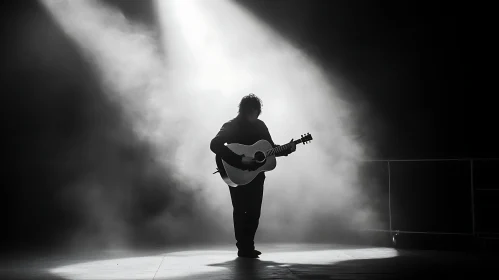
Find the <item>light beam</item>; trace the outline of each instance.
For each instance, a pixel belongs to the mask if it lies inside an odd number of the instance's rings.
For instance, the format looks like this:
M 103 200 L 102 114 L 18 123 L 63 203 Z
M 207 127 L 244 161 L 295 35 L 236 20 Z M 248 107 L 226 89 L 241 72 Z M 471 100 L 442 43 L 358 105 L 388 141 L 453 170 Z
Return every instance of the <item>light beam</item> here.
M 279 158 L 277 169 L 267 174 L 262 217 L 257 238 L 295 240 L 303 238 L 313 231 L 331 235 L 331 228 L 360 227 L 376 228 L 376 217 L 359 188 L 358 161 L 363 157 L 364 147 L 349 133 L 355 125 L 355 109 L 340 99 L 338 90 L 321 70 L 308 56 L 266 25 L 231 1 L 201 1 L 183 0 L 155 1 L 162 28 L 166 57 L 162 57 L 158 44 L 145 26 L 129 21 L 117 11 L 99 2 L 44 0 L 42 2 L 69 36 L 75 40 L 101 75 L 102 83 L 110 99 L 121 105 L 138 137 L 149 143 L 157 151 L 155 161 L 173 167 L 174 173 L 167 175 L 185 182 L 182 186 L 165 186 L 165 188 L 184 187 L 195 190 L 204 208 L 195 210 L 214 216 L 214 226 L 222 225 L 226 233 L 232 231 L 231 205 L 227 187 L 217 175 L 211 175 L 215 167 L 214 156 L 209 149 L 209 142 L 224 122 L 235 116 L 240 98 L 251 91 L 263 99 L 264 104 L 262 118 L 269 128 L 275 142 L 282 144 L 307 132 L 313 134 L 314 140 L 309 146 L 298 146 L 297 152 L 286 158 Z M 185 223 L 166 213 L 162 224 L 162 217 L 155 217 L 155 225 L 178 236 L 193 238 L 198 234 Z M 314 225 L 314 221 L 320 217 L 328 219 L 328 224 Z

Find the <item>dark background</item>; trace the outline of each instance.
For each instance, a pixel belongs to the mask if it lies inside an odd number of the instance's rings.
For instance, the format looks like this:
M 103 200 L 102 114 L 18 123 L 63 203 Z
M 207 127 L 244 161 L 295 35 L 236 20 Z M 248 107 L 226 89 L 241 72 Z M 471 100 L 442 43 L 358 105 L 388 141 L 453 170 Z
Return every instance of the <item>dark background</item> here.
M 330 70 L 358 89 L 358 94 L 342 97 L 353 103 L 360 100 L 367 101 L 369 109 L 362 118 L 369 134 L 361 136 L 375 148 L 377 158 L 386 159 L 499 157 L 494 108 L 490 91 L 467 90 L 468 78 L 465 63 L 470 51 L 463 47 L 469 39 L 461 16 L 465 8 L 455 2 L 427 1 L 307 1 L 281 0 L 259 1 L 239 0 L 238 3 L 262 19 L 316 59 L 321 66 Z M 123 168 L 140 168 L 146 166 L 149 152 L 147 145 L 135 139 L 131 130 L 122 120 L 120 109 L 106 100 L 92 71 L 73 44 L 61 31 L 35 0 L 1 4 L 1 115 L 3 123 L 1 146 L 3 150 L 2 191 L 3 235 L 0 242 L 4 248 L 28 248 L 60 245 L 82 221 L 80 211 L 63 195 L 67 185 L 93 174 L 119 177 Z M 441 230 L 470 231 L 469 162 L 455 164 L 402 164 L 397 166 L 395 207 L 399 207 L 394 220 L 402 230 Z M 132 225 L 140 226 L 142 220 L 165 207 L 176 208 L 170 197 L 182 197 L 188 202 L 192 196 L 177 189 L 161 194 L 153 187 L 136 189 L 137 205 L 127 217 Z M 106 2 L 121 9 L 127 17 L 147 24 L 157 30 L 154 8 L 151 1 L 113 1 Z M 173 182 L 168 179 L 141 178 L 138 184 L 156 185 Z M 482 166 L 481 184 L 485 186 L 496 168 Z M 124 141 L 109 137 L 109 130 L 124 136 Z M 377 165 L 374 169 L 381 170 L 379 177 L 386 177 L 386 167 Z M 426 203 L 431 203 L 431 210 L 419 211 Z M 112 150 L 114 161 L 105 161 Z M 448 213 L 455 213 L 451 220 L 446 219 Z M 463 176 L 449 180 L 455 173 Z M 159 210 L 150 205 L 161 205 Z M 386 214 L 386 205 L 380 206 Z

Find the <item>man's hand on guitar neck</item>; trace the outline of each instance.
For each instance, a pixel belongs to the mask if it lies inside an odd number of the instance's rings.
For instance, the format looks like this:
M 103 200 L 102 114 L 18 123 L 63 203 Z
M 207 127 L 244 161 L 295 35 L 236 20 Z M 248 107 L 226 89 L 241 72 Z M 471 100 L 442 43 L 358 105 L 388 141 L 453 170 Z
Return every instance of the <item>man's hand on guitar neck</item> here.
M 290 144 L 291 147 L 290 148 L 291 153 L 296 151 L 296 145 L 293 140 L 295 139 L 291 139 Z
M 287 156 L 292 153 L 296 151 L 296 144 L 294 143 L 294 139 L 291 139 L 291 141 L 285 145 L 290 145 L 286 149 L 282 151 L 277 154 L 276 153 L 276 157 L 285 156 Z

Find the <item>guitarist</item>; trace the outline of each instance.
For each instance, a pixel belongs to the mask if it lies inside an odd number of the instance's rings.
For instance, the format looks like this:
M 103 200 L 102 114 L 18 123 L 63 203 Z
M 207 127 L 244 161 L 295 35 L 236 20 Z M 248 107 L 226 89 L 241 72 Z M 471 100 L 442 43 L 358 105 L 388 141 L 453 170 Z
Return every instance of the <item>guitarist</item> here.
M 241 156 L 233 152 L 223 144 L 237 143 L 247 145 L 251 145 L 258 141 L 263 139 L 271 143 L 274 148 L 279 146 L 274 143 L 271 137 L 268 129 L 264 122 L 258 119 L 261 113 L 262 103 L 260 99 L 252 93 L 243 97 L 239 105 L 239 111 L 238 116 L 224 124 L 216 136 L 211 141 L 210 148 L 213 152 L 229 164 L 235 167 L 245 170 L 256 170 L 257 162 L 251 157 L 245 156 Z M 262 171 L 253 181 L 247 184 L 236 187 L 229 187 L 233 208 L 233 218 L 236 243 L 239 257 L 256 258 L 262 253 L 255 249 L 254 242 L 255 233 L 258 227 L 261 210 L 265 175 Z M 296 150 L 296 146 L 291 139 L 291 148 L 275 155 L 277 157 L 282 156 L 286 156 Z

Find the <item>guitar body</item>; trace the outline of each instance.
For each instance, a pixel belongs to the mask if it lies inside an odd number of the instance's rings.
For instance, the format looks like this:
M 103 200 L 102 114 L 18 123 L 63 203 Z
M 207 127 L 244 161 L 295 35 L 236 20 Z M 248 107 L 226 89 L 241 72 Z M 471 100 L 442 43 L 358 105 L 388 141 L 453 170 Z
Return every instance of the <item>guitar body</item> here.
M 248 184 L 261 172 L 270 171 L 276 167 L 276 159 L 274 154 L 264 158 L 265 152 L 273 148 L 269 142 L 265 140 L 260 140 L 252 145 L 246 145 L 233 143 L 226 146 L 235 153 L 239 155 L 243 155 L 257 159 L 260 162 L 255 170 L 242 170 L 227 163 L 218 156 L 216 156 L 216 163 L 222 179 L 231 187 L 235 187 Z

